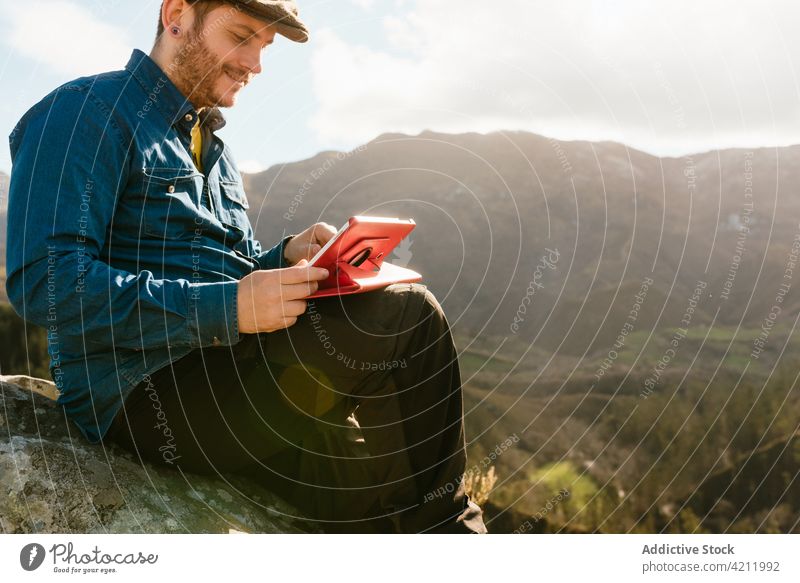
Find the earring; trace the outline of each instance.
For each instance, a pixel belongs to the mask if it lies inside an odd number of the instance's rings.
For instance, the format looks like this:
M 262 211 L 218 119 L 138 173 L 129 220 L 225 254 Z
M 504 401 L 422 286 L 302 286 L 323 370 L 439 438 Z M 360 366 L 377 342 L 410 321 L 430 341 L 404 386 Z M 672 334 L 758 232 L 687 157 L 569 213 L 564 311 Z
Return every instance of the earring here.
M 179 35 L 181 30 L 179 26 L 175 25 L 174 24 L 171 28 L 171 31 L 174 36 L 178 36 Z

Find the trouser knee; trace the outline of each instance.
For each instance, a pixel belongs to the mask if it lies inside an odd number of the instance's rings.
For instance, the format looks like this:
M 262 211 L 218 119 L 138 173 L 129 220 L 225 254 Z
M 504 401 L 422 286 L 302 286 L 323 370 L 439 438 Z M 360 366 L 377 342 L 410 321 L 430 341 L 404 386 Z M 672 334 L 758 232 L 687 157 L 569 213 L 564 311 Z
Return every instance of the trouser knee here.
M 419 314 L 418 322 L 426 321 L 431 318 L 438 326 L 447 326 L 447 321 L 443 309 L 435 295 L 426 285 L 418 283 L 411 283 L 408 290 L 409 300 L 409 304 L 408 309 L 415 314 Z

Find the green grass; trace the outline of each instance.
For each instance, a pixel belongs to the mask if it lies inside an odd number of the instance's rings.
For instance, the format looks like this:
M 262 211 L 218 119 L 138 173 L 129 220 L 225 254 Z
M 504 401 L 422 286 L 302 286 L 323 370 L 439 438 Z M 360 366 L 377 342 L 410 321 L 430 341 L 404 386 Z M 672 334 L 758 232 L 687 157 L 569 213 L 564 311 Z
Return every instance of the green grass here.
M 568 491 L 571 505 L 581 507 L 588 503 L 591 498 L 597 493 L 598 489 L 592 478 L 585 473 L 581 476 L 581 472 L 571 461 L 562 461 L 549 464 L 529 472 L 529 479 L 532 484 L 539 482 L 539 488 L 543 489 L 546 496 L 552 496 L 563 490 Z
M 513 365 L 507 362 L 503 362 L 499 360 L 470 352 L 465 352 L 458 358 L 463 371 L 464 372 L 471 374 L 481 369 L 481 374 L 486 373 L 499 373 L 504 374 L 508 372 Z

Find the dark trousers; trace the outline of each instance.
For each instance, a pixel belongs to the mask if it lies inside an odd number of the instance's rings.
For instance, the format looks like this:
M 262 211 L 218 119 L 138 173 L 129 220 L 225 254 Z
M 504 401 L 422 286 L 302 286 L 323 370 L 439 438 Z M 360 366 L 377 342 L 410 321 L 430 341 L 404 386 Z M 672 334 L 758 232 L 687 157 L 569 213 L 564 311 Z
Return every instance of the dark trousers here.
M 246 336 L 237 346 L 198 349 L 145 379 L 129 396 L 105 438 L 152 462 L 199 474 L 244 473 L 286 499 L 327 532 L 486 532 L 481 511 L 465 494 L 462 482 L 466 461 L 462 392 L 457 355 L 446 318 L 435 296 L 422 284 L 395 284 L 383 289 L 360 294 L 309 300 L 306 312 L 288 329 Z

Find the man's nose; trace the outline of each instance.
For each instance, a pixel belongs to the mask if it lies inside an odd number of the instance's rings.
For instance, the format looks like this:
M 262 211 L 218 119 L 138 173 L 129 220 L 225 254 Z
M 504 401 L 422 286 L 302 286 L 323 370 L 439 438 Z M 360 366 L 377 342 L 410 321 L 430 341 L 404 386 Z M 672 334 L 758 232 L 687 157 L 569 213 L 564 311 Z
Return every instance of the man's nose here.
M 249 52 L 246 54 L 241 62 L 242 67 L 246 69 L 249 73 L 255 76 L 261 73 L 262 69 L 261 64 L 261 52 L 260 51 L 256 52 Z

